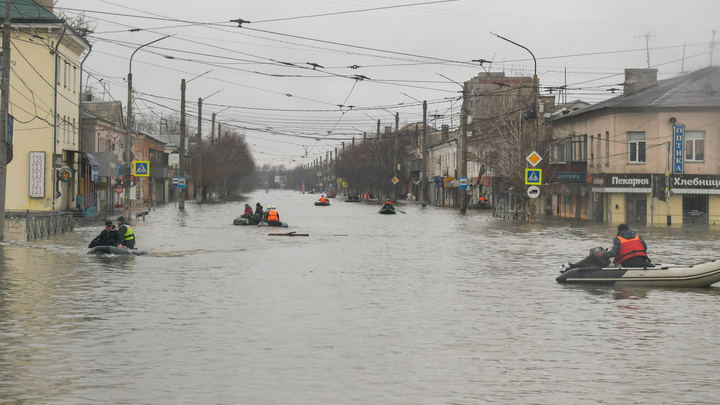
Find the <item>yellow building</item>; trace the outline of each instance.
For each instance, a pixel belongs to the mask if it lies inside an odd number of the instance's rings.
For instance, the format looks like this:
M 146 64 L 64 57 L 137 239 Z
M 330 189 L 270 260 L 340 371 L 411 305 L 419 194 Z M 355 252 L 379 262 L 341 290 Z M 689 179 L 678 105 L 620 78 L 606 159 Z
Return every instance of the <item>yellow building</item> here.
M 51 211 L 77 208 L 77 197 L 81 192 L 78 178 L 83 160 L 81 153 L 79 108 L 80 98 L 81 58 L 91 47 L 85 38 L 52 13 L 53 0 L 26 0 L 21 2 L 13 1 L 11 20 L 11 51 L 10 100 L 9 113 L 13 118 L 13 130 L 12 143 L 13 159 L 8 165 L 6 200 L 6 210 L 32 210 Z M 0 9 L 4 10 L 6 1 L 0 0 Z M 0 13 L 0 20 L 4 20 L 4 13 Z
M 600 103 L 565 114 L 553 120 L 555 141 L 550 148 L 550 164 L 556 173 L 557 182 L 549 187 L 555 199 L 553 204 L 558 215 L 565 212 L 565 202 L 575 203 L 575 217 L 618 223 L 623 222 L 636 224 L 665 223 L 675 225 L 692 223 L 713 224 L 720 221 L 720 158 L 714 153 L 720 146 L 720 94 L 716 86 L 720 78 L 720 67 L 713 66 L 658 82 L 656 69 L 627 69 L 623 94 Z M 569 176 L 574 173 L 582 183 L 574 185 L 561 176 Z

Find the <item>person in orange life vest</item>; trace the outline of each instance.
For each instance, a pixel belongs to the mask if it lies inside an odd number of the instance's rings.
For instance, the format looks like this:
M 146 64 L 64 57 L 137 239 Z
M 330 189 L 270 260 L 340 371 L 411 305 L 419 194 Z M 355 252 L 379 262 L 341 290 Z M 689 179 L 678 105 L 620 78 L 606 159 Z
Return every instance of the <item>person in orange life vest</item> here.
M 322 195 L 321 194 L 320 202 L 323 203 L 327 203 L 327 199 Z
M 382 207 L 382 209 L 388 208 L 390 209 L 394 209 L 393 205 L 392 207 L 392 203 L 388 198 Z
M 263 219 L 266 222 L 270 225 L 274 226 L 278 226 L 282 224 L 281 223 L 279 219 L 279 214 L 273 205 L 270 205 L 267 212 L 265 212 Z
M 561 273 L 573 268 L 604 267 L 610 265 L 610 258 L 614 258 L 614 264 L 624 267 L 652 267 L 654 266 L 646 254 L 647 246 L 642 237 L 633 231 L 625 224 L 618 225 L 618 232 L 613 241 L 613 248 L 608 251 L 601 247 L 597 247 L 590 250 L 590 254 L 584 259 L 574 264 L 569 262 L 561 266 Z
M 613 247 L 609 251 L 601 253 L 607 258 L 614 258 L 614 264 L 624 267 L 645 267 L 654 266 L 649 259 L 647 253 L 647 246 L 643 238 L 634 231 L 630 230 L 627 224 L 619 224 L 617 235 L 613 240 Z

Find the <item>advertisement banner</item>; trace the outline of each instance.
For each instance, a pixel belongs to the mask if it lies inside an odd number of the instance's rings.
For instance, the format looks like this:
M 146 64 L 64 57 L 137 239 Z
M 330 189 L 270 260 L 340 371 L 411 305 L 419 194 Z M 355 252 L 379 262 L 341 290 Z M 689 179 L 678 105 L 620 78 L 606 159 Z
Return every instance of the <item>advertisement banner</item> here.
M 45 152 L 30 152 L 30 165 L 29 169 L 30 173 L 29 196 L 31 198 L 45 198 Z

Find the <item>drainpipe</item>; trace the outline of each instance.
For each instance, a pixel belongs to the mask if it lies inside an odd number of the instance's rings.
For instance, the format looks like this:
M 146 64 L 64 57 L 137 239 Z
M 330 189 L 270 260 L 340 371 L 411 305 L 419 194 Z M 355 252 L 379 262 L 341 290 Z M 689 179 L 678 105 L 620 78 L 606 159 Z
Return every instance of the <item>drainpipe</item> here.
M 83 92 L 83 65 L 88 57 L 92 50 L 92 45 L 89 45 L 88 51 L 83 59 L 80 64 L 79 96 L 78 111 L 78 126 L 79 146 L 80 152 L 83 152 L 84 147 L 83 126 L 82 112 Z M 83 195 L 83 207 L 85 206 L 86 202 Z M 92 168 L 92 162 L 90 162 L 91 166 Z M 97 195 L 95 197 L 97 200 Z
M 53 187 L 52 194 L 52 211 L 55 211 L 56 205 L 57 181 L 57 172 L 55 168 L 55 157 L 57 149 L 56 147 L 57 141 L 57 130 L 58 124 L 57 115 L 57 99 L 58 91 L 57 86 L 59 70 L 59 57 L 58 50 L 62 40 L 66 32 L 67 27 L 65 25 L 54 49 L 55 61 L 54 91 L 53 123 L 54 121 L 53 130 L 53 151 L 51 159 L 52 165 L 52 183 Z

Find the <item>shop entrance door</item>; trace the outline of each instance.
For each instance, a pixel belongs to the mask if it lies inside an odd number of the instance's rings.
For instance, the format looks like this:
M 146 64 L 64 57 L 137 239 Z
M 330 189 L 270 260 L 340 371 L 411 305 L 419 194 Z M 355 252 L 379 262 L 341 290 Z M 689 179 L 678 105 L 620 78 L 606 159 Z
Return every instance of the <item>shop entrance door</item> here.
M 626 197 L 627 215 L 626 219 L 627 223 L 636 224 L 647 224 L 647 196 L 644 194 L 627 194 Z

